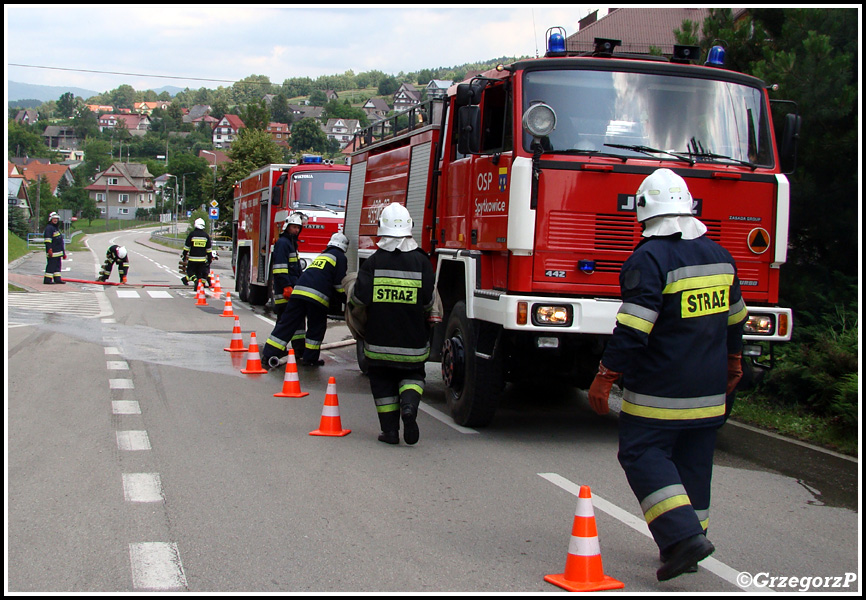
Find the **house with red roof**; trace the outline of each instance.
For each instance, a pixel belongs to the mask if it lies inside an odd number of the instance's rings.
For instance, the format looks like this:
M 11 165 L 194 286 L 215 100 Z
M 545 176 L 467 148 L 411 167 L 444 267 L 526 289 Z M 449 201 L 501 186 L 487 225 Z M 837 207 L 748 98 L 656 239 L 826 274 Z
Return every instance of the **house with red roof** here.
M 70 185 L 74 185 L 74 178 L 68 165 L 56 164 L 44 164 L 40 162 L 30 162 L 25 165 L 18 166 L 18 171 L 28 183 L 44 178 L 50 186 L 51 192 L 54 196 L 58 196 L 61 181 L 64 180 Z
M 155 207 L 155 193 L 152 175 L 144 164 L 115 162 L 107 169 L 98 175 L 93 184 L 89 185 L 85 189 L 96 203 L 103 218 L 130 220 L 135 218 L 136 211 L 140 208 L 150 209 Z
M 218 149 L 223 148 L 229 148 L 232 142 L 237 138 L 239 131 L 245 127 L 244 123 L 238 115 L 227 114 L 218 122 L 213 131 L 213 146 Z

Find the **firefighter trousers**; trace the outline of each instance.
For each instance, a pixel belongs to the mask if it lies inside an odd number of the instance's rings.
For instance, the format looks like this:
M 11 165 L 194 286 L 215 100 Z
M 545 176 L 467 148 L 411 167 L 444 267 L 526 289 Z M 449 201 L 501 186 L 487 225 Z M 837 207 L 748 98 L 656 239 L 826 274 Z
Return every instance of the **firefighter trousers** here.
M 327 308 L 317 302 L 300 298 L 290 298 L 278 320 L 262 351 L 262 358 L 266 360 L 272 356 L 280 358 L 288 354 L 288 347 L 290 343 L 297 359 L 316 363 L 319 359 L 321 346 L 327 329 Z
M 717 427 L 682 429 L 666 429 L 647 426 L 620 418 L 618 458 L 631 488 L 639 502 L 650 531 L 661 552 L 665 553 L 676 543 L 697 534 L 705 533 L 708 525 L 713 461 Z
M 382 432 L 394 432 L 399 431 L 401 409 L 405 406 L 412 406 L 416 414 L 423 394 L 425 382 L 425 366 L 423 362 L 419 365 L 408 369 L 377 366 L 370 366 L 368 370 L 370 385 Z
M 61 271 L 62 260 L 61 256 L 48 257 L 43 282 L 45 284 L 49 284 L 62 282 Z
M 100 272 L 99 279 L 102 281 L 108 281 L 114 265 L 114 261 L 110 259 L 107 259 L 104 264 Z M 127 277 L 128 271 L 128 265 L 124 263 L 118 263 L 118 272 L 121 282 Z
M 196 286 L 199 279 L 201 279 L 208 287 L 212 286 L 209 278 L 210 270 L 210 263 L 203 261 L 195 261 L 189 260 L 186 267 L 186 271 L 189 282 Z

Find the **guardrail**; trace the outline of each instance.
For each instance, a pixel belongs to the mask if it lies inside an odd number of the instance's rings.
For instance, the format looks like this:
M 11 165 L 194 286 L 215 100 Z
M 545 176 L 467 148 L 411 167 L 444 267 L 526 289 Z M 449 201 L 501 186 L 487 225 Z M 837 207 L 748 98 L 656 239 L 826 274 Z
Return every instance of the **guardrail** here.
M 45 240 L 43 234 L 35 233 L 27 233 L 27 244 L 28 248 L 33 247 L 44 247 Z M 68 245 L 71 238 L 65 236 L 63 237 L 64 245 Z M 72 238 L 76 233 L 78 232 L 74 232 Z
M 153 231 L 150 237 L 152 241 L 154 240 L 174 248 L 182 249 L 186 238 L 178 238 L 167 235 L 169 229 Z M 223 250 L 232 248 L 232 241 L 212 240 L 212 246 Z

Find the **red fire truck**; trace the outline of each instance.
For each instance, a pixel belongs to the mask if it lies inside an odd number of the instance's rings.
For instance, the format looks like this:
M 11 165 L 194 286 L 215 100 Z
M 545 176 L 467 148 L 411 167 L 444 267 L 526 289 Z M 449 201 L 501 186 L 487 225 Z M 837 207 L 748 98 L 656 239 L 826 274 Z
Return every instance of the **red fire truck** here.
M 272 296 L 272 252 L 285 220 L 292 212 L 300 212 L 307 216 L 308 221 L 299 238 L 299 254 L 303 268 L 324 249 L 333 233 L 342 231 L 350 167 L 323 160 L 321 156 L 304 155 L 300 164 L 271 164 L 257 170 L 234 186 L 233 247 L 232 263 L 240 299 L 258 305 L 266 304 Z
M 522 60 L 451 87 L 445 100 L 433 100 L 361 131 L 354 140 L 345 232 L 350 239 L 349 270 L 355 269 L 375 251 L 378 214 L 390 202 L 404 203 L 414 218 L 413 235 L 435 264 L 444 313 L 443 325 L 434 330 L 431 360 L 441 361 L 451 415 L 461 425 L 482 426 L 491 422 L 505 383 L 540 375 L 566 379 L 584 390 L 591 382 L 620 305 L 618 274 L 642 236 L 635 218 L 634 195 L 644 177 L 664 166 L 684 177 L 694 198 L 694 213 L 708 226 L 708 235 L 733 253 L 750 315 L 746 328 L 747 354 L 754 358 L 761 354 L 760 341 L 777 342 L 791 339 L 792 310 L 778 307 L 779 267 L 786 261 L 789 185 L 784 173 L 793 159 L 800 116 L 782 115 L 776 135 L 767 88 L 761 80 L 718 66 L 721 48 L 714 49 L 706 65 L 691 64 L 699 48 L 679 47 L 672 59 L 615 53 L 616 40 L 597 40 L 595 52 L 570 56 L 560 36 L 552 35 L 544 58 Z

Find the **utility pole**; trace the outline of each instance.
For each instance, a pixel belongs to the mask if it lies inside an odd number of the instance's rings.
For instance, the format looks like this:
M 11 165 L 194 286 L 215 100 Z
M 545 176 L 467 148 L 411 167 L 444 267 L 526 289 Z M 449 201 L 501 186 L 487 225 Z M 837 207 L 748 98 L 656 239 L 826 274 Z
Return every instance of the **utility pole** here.
M 203 153 L 212 155 L 214 159 L 213 164 L 213 180 L 212 195 L 212 199 L 215 203 L 215 195 L 217 174 L 216 153 L 204 150 L 200 150 Z M 210 219 L 211 223 L 211 236 L 213 236 L 214 230 L 214 219 Z

